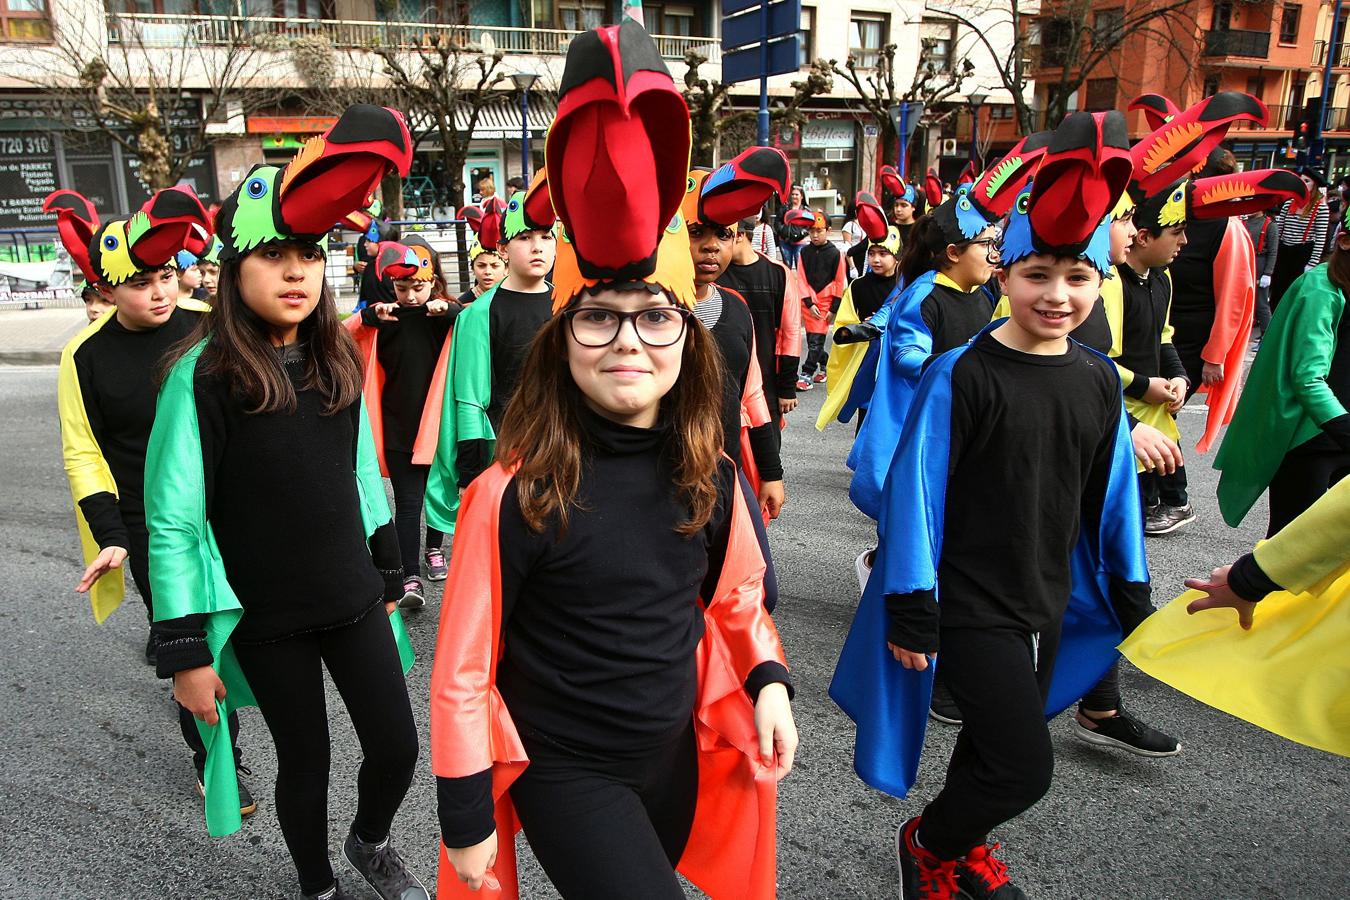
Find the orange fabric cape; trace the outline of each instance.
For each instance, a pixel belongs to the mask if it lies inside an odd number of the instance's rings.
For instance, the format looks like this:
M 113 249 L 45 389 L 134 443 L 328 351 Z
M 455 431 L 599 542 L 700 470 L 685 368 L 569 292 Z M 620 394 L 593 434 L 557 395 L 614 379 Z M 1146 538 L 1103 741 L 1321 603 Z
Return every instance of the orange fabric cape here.
M 1200 453 L 1208 452 L 1222 428 L 1230 422 L 1241 392 L 1242 378 L 1253 321 L 1256 281 L 1254 249 L 1247 229 L 1238 218 L 1230 216 L 1225 234 L 1213 265 L 1215 308 L 1215 318 L 1210 337 L 1201 354 L 1203 361 L 1223 365 L 1224 379 L 1217 385 L 1199 387 L 1198 392 L 1205 392 L 1208 411 L 1204 432 L 1196 446 Z
M 382 397 L 385 375 L 378 361 L 377 350 L 378 329 L 364 324 L 357 313 L 344 320 L 343 324 L 355 341 L 362 359 L 364 373 L 363 394 L 369 417 L 370 425 L 382 477 L 389 477 L 385 456 L 383 436 Z M 434 457 L 438 439 L 450 339 L 448 335 L 443 344 L 428 392 L 415 441 L 412 462 L 419 465 L 430 465 Z
M 705 634 L 697 649 L 698 695 L 694 711 L 699 773 L 698 799 L 692 831 L 678 870 L 714 899 L 767 900 L 776 896 L 776 786 L 771 769 L 760 762 L 752 704 L 742 685 L 752 669 L 763 661 L 785 662 L 775 625 L 763 606 L 764 562 L 746 504 L 734 497 L 726 560 L 713 596 L 705 605 Z M 499 850 L 493 873 L 500 887 L 471 892 L 456 875 L 441 845 L 438 885 L 440 900 L 518 900 L 514 836 L 520 827 L 507 790 L 530 762 L 494 678 L 502 649 L 501 580 L 498 535 L 500 503 L 513 474 L 495 463 L 466 490 L 461 507 L 442 609 L 431 681 L 431 743 L 433 773 L 439 777 L 463 777 L 491 769 Z M 641 886 L 622 886 L 623 890 L 640 896 Z
M 775 350 L 777 356 L 800 357 L 802 346 L 802 310 L 797 277 L 793 271 L 780 262 L 769 257 L 758 250 L 760 256 L 783 271 L 785 278 L 785 288 L 782 313 L 776 336 L 777 341 Z
M 795 270 L 797 289 L 803 309 L 801 319 L 807 332 L 820 334 L 829 332 L 831 308 L 834 301 L 842 297 L 846 282 L 845 271 L 845 254 L 841 252 L 835 278 L 818 292 L 813 290 L 805 274 L 804 267 L 799 263 Z M 806 313 L 806 309 L 813 306 L 820 315 L 819 319 Z

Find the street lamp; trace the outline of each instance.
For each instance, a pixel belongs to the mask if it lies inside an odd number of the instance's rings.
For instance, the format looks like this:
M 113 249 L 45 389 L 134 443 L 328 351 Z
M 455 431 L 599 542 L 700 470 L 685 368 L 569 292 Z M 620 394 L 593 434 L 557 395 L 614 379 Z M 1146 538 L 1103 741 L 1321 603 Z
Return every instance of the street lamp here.
M 980 108 L 987 99 L 987 94 L 976 92 L 967 95 L 967 101 L 971 109 L 971 146 L 970 159 L 974 168 L 978 169 L 983 162 L 979 159 L 978 146 L 978 117 Z
M 516 72 L 510 76 L 516 87 L 520 92 L 520 104 L 522 128 L 522 148 L 521 155 L 522 175 L 527 187 L 530 182 L 530 158 L 528 112 L 528 92 L 539 76 L 535 74 L 526 72 Z

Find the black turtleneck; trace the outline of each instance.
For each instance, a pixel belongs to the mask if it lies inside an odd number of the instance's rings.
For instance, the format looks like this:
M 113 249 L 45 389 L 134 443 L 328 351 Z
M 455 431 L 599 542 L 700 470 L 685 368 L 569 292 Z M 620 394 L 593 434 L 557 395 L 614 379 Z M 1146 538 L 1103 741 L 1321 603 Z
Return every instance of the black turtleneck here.
M 849 288 L 854 307 L 860 321 L 865 321 L 881 309 L 896 287 L 897 280 L 896 273 L 888 277 L 878 275 L 868 269 L 865 274 L 853 281 Z
M 727 549 L 736 470 L 724 459 L 717 471 L 719 501 L 709 524 L 689 538 L 675 531 L 688 512 L 674 491 L 669 428 L 643 429 L 618 425 L 588 410 L 582 417 L 587 436 L 580 482 L 565 532 L 552 523 L 541 533 L 531 530 L 521 514 L 515 479 L 502 492 L 498 537 L 504 650 L 497 671 L 497 686 L 520 732 L 583 756 L 624 756 L 662 745 L 686 728 L 695 707 L 697 688 L 695 650 L 705 631 L 701 598 L 712 597 Z M 470 846 L 492 830 L 490 771 L 467 777 L 438 779 L 443 837 L 449 847 Z M 745 687 L 754 697 L 765 683 L 788 682 L 786 670 L 779 663 L 763 663 L 752 672 Z

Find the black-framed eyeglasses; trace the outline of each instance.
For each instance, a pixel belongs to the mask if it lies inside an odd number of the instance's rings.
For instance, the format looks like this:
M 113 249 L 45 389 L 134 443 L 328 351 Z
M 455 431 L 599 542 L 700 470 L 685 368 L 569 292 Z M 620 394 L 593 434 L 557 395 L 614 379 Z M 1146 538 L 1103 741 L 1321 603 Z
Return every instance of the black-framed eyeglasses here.
M 729 226 L 716 226 L 703 223 L 691 223 L 687 226 L 690 237 L 696 240 L 701 240 L 709 230 L 715 234 L 718 239 L 724 241 L 732 241 L 735 236 L 735 230 Z
M 992 263 L 1000 260 L 1001 256 L 1001 251 L 999 247 L 999 238 L 995 237 L 981 239 L 965 242 L 965 246 L 980 245 L 985 246 L 986 257 L 987 261 Z
M 686 309 L 672 306 L 659 306 L 631 312 L 621 312 L 602 307 L 584 307 L 565 311 L 572 337 L 581 346 L 593 348 L 608 346 L 616 340 L 625 322 L 631 322 L 640 341 L 649 347 L 665 347 L 677 343 L 684 333 L 691 312 Z

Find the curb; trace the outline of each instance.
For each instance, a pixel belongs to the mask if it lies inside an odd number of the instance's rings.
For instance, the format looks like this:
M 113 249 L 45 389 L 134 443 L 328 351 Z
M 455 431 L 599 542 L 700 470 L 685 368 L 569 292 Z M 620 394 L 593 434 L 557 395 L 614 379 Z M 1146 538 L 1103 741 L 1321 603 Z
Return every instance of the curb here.
M 55 365 L 59 364 L 62 352 L 61 350 L 16 350 L 14 351 L 0 351 L 0 365 L 19 366 L 30 366 Z

